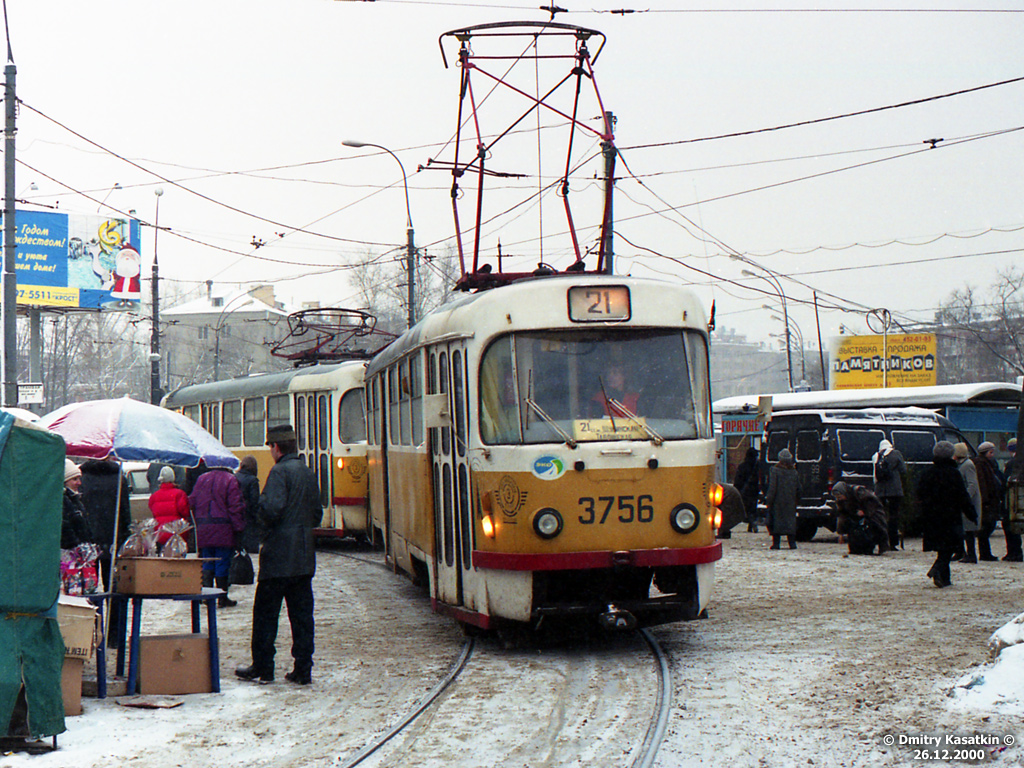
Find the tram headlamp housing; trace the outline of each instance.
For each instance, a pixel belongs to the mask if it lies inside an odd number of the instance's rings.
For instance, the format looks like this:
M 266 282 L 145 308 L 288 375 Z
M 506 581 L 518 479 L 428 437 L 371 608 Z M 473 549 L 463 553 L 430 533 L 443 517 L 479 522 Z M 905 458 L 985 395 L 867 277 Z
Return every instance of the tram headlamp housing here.
M 693 532 L 698 527 L 700 520 L 700 513 L 696 507 L 687 503 L 683 503 L 676 506 L 670 513 L 670 523 L 673 529 L 681 534 L 688 534 Z
M 543 508 L 536 513 L 533 519 L 533 527 L 536 534 L 541 538 L 547 540 L 553 539 L 560 534 L 563 528 L 563 521 L 562 517 L 558 511 L 552 508 Z

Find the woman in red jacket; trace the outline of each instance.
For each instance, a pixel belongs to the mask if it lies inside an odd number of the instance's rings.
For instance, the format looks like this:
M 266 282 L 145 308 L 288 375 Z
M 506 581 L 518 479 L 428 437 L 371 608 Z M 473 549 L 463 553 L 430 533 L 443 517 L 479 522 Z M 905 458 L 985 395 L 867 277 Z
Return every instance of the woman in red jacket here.
M 178 519 L 190 520 L 190 508 L 188 496 L 174 482 L 175 478 L 173 468 L 166 466 L 160 470 L 159 476 L 160 486 L 150 497 L 148 503 L 152 516 L 157 522 L 158 530 L 165 524 Z M 158 537 L 158 544 L 162 547 L 172 534 L 161 531 Z

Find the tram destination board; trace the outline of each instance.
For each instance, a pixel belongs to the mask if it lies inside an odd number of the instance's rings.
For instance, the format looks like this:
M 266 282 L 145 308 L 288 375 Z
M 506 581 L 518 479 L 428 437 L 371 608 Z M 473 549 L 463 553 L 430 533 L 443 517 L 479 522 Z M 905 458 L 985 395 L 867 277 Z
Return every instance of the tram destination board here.
M 625 321 L 631 318 L 630 292 L 628 286 L 575 286 L 568 289 L 569 318 L 575 322 Z

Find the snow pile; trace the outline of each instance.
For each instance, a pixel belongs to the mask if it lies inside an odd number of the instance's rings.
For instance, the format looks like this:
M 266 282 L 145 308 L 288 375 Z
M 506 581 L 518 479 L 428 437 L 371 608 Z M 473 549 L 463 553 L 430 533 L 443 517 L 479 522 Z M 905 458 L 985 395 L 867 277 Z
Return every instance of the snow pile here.
M 967 673 L 958 680 L 950 691 L 954 708 L 963 709 L 993 710 L 1005 714 L 1024 715 L 1024 618 L 1022 613 L 997 630 L 988 641 L 988 647 L 995 661 Z

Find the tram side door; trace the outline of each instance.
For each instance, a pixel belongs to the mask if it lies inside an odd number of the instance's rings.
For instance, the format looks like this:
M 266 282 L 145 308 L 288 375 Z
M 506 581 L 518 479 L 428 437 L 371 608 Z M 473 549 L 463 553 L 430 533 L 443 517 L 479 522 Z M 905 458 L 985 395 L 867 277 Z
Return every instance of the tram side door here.
M 466 589 L 467 576 L 472 569 L 473 533 L 470 498 L 468 451 L 468 393 L 464 343 L 454 342 L 432 348 L 428 361 L 428 376 L 432 394 L 447 394 L 450 426 L 432 428 L 431 433 L 432 479 L 434 496 L 435 532 L 435 596 L 447 604 L 475 608 L 471 590 Z
M 298 454 L 317 477 L 320 491 L 321 506 L 325 509 L 325 516 L 320 524 L 325 527 L 333 527 L 333 521 L 325 518 L 331 513 L 331 456 L 330 452 L 331 440 L 331 410 L 328 392 L 312 392 L 295 395 L 295 420 Z

